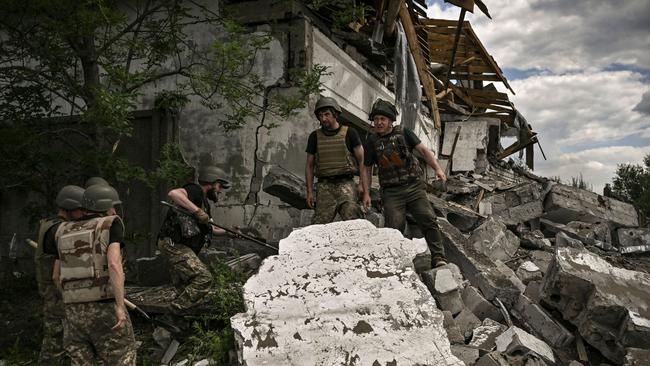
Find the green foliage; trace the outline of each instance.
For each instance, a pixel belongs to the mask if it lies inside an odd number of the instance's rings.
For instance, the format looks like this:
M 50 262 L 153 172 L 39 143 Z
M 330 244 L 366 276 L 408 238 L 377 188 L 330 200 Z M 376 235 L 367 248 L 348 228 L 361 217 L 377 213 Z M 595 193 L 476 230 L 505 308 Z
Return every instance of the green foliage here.
M 361 2 L 346 0 L 304 0 L 303 2 L 309 7 L 320 13 L 324 13 L 329 15 L 333 22 L 333 26 L 335 29 L 339 29 L 354 23 L 365 24 L 365 18 L 369 12 L 373 11 L 372 7 Z
M 208 358 L 215 360 L 219 364 L 228 364 L 228 351 L 234 347 L 234 335 L 230 327 L 230 318 L 236 314 L 245 311 L 242 288 L 246 278 L 242 272 L 232 270 L 222 261 L 218 261 L 212 271 L 214 293 L 211 298 L 211 310 L 208 314 L 203 315 L 201 319 L 193 324 L 193 334 L 188 340 L 187 344 L 188 352 L 197 360 Z
M 580 172 L 578 177 L 571 177 L 571 186 L 581 189 L 586 190 L 592 191 L 593 190 L 593 186 L 585 181 L 581 172 Z
M 612 191 L 615 197 L 624 201 L 635 204 L 646 216 L 650 216 L 650 153 L 643 158 L 644 166 L 636 164 L 618 164 L 613 182 Z

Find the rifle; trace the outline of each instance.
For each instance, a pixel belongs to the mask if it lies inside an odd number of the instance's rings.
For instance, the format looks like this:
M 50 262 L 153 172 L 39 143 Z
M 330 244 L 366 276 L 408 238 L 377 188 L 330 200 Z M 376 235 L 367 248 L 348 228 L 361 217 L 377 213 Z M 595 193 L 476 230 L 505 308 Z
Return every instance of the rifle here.
M 268 244 L 252 237 L 237 231 L 218 225 L 211 221 L 207 222 L 213 226 L 221 229 L 229 233 L 247 240 L 278 252 L 278 248 L 274 246 Z M 192 213 L 185 209 L 169 203 L 165 201 L 159 201 L 164 205 L 169 207 L 178 212 L 191 216 L 193 216 Z

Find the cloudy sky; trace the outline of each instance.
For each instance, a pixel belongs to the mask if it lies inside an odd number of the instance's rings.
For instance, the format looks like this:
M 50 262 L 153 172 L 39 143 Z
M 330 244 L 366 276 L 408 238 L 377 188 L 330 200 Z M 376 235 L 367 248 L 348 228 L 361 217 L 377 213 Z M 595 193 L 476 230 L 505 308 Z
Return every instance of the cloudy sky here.
M 546 176 L 559 176 L 566 181 L 581 174 L 600 194 L 605 183 L 611 182 L 617 164 L 624 163 L 642 164 L 643 156 L 650 153 L 650 0 L 484 0 L 493 19 L 489 19 L 476 8 L 474 14 L 468 13 L 465 19 L 470 21 L 475 32 L 503 70 L 517 95 L 508 95 L 537 132 L 548 161 L 544 161 L 536 146 L 536 173 Z M 429 0 L 429 18 L 458 19 L 460 8 L 445 3 L 441 0 Z M 506 91 L 502 84 L 497 84 L 499 90 Z

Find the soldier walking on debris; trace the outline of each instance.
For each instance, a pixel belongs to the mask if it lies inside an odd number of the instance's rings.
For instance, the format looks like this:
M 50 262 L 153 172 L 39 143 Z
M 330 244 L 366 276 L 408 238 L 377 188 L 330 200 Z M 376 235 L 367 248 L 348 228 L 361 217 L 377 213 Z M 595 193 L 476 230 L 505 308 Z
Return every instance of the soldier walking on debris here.
M 369 192 L 363 189 L 366 185 L 362 182 L 365 178 L 364 153 L 363 147 L 359 136 L 355 130 L 342 125 L 337 121 L 342 110 L 334 98 L 322 97 L 317 101 L 314 112 L 322 127 L 311 133 L 308 140 L 305 173 L 307 188 L 307 203 L 310 208 L 316 208 L 311 224 L 320 224 L 332 222 L 338 213 L 343 220 L 363 218 L 363 213 L 358 204 L 357 192 L 364 197 L 369 196 Z M 313 190 L 314 174 L 318 179 L 317 196 L 315 202 Z M 360 182 L 357 189 L 354 182 L 354 175 L 357 171 L 358 165 L 360 173 Z
M 38 361 L 38 365 L 55 365 L 64 363 L 63 329 L 64 308 L 60 292 L 54 283 L 52 277 L 56 255 L 44 253 L 44 245 L 46 236 L 50 237 L 50 241 L 54 241 L 54 234 L 59 224 L 69 219 L 79 219 L 82 215 L 81 207 L 84 189 L 73 185 L 69 185 L 62 188 L 57 195 L 56 202 L 58 208 L 57 217 L 40 220 L 37 241 L 38 245 L 35 252 L 36 277 L 40 294 L 43 299 L 43 338 Z
M 209 223 L 211 219 L 208 199 L 216 203 L 218 194 L 221 190 L 230 188 L 230 182 L 225 179 L 225 173 L 220 169 L 214 166 L 208 166 L 199 170 L 198 183 L 189 183 L 180 188 L 172 189 L 168 194 L 169 199 L 174 203 L 193 214 L 192 216 L 173 210 L 169 211 L 161 227 L 158 244 L 159 249 L 169 260 L 172 281 L 180 293 L 171 303 L 171 311 L 178 315 L 182 315 L 192 308 L 203 303 L 212 286 L 212 277 L 209 269 L 197 256 L 201 249 L 210 241 L 212 234 L 219 235 L 225 234 L 225 230 L 212 227 Z
M 83 207 L 86 213 L 82 216 L 77 212 L 70 221 L 59 224 L 54 235 L 54 242 L 51 237 L 45 237 L 44 250 L 57 256 L 54 266 L 53 279 L 60 287 L 65 310 L 64 331 L 64 345 L 72 365 L 90 365 L 96 357 L 107 365 L 136 365 L 136 350 L 133 328 L 124 304 L 124 274 L 122 264 L 121 248 L 123 244 L 124 227 L 120 218 L 115 215 L 107 215 L 119 201 L 117 193 L 112 187 L 104 185 L 91 185 L 83 194 Z
M 446 264 L 446 258 L 436 217 L 426 195 L 426 186 L 423 180 L 423 172 L 419 162 L 412 152 L 413 148 L 422 155 L 429 166 L 434 169 L 437 178 L 446 181 L 446 176 L 432 152 L 424 146 L 416 135 L 409 129 L 399 126 L 393 127 L 392 123 L 396 119 L 397 111 L 394 105 L 386 101 L 379 99 L 373 105 L 369 118 L 373 122 L 375 134 L 371 135 L 366 142 L 365 166 L 369 167 L 366 181 L 368 190 L 372 177 L 372 166 L 377 165 L 386 227 L 394 228 L 403 232 L 406 224 L 405 218 L 407 210 L 413 216 L 424 235 L 432 255 L 432 264 L 435 268 Z M 363 203 L 365 207 L 370 207 L 370 196 L 364 196 Z

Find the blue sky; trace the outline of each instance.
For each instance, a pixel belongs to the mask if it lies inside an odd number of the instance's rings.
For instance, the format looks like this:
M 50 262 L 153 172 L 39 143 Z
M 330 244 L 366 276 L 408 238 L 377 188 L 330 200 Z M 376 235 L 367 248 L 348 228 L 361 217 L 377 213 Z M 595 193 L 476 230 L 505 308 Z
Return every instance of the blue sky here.
M 536 173 L 545 176 L 559 176 L 566 181 L 580 174 L 594 187 L 594 191 L 601 192 L 604 184 L 611 181 L 618 163 L 642 164 L 643 156 L 650 153 L 650 0 L 484 0 L 493 19 L 489 19 L 477 9 L 466 16 L 478 36 L 505 73 L 517 95 L 508 95 L 538 134 L 549 161 L 544 161 L 536 149 Z M 428 17 L 432 18 L 457 19 L 461 10 L 440 0 L 429 1 Z M 496 84 L 497 88 L 506 91 L 502 84 Z

